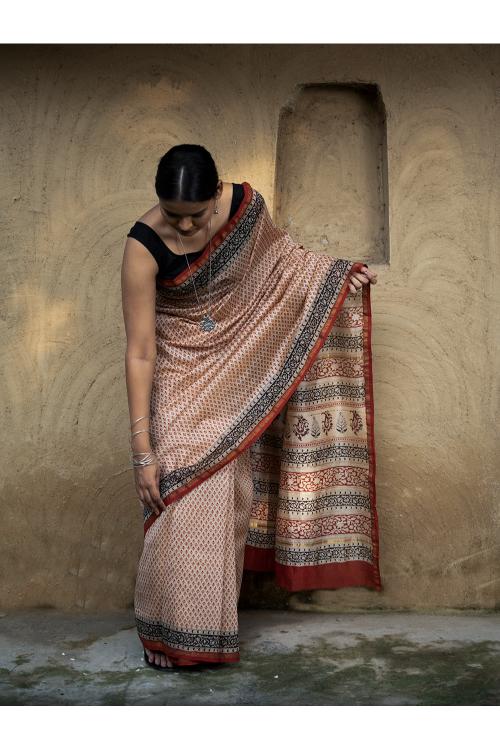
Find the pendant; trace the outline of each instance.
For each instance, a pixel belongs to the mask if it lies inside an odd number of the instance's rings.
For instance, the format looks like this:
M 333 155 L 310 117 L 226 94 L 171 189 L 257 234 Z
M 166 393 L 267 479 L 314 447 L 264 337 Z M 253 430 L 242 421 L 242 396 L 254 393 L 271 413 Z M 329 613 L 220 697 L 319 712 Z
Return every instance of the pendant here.
M 208 332 L 212 331 L 215 327 L 216 326 L 216 322 L 207 314 L 205 314 L 200 325 L 201 329 L 207 332 Z

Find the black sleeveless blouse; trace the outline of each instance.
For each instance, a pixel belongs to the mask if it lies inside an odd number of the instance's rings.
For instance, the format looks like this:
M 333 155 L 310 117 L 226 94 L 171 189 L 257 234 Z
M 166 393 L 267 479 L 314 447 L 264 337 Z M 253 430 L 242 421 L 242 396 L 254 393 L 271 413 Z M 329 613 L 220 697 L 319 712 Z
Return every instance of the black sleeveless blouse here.
M 159 278 L 174 278 L 180 273 L 188 267 L 186 259 L 184 255 L 179 255 L 172 252 L 157 233 L 148 225 L 140 221 L 136 221 L 129 231 L 127 235 L 136 239 L 142 243 L 151 253 L 157 262 L 159 269 L 157 276 Z M 236 213 L 244 197 L 244 189 L 242 184 L 237 183 L 233 183 L 233 194 L 229 219 Z M 203 249 L 197 252 L 188 253 L 189 262 L 196 260 L 203 253 Z

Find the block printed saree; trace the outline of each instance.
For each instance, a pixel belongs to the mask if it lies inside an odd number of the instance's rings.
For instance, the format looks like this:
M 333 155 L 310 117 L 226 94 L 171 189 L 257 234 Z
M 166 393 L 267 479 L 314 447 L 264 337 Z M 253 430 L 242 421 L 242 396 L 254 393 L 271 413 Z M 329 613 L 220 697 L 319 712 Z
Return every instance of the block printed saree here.
M 151 440 L 160 465 L 160 495 L 168 508 L 159 515 L 144 509 L 144 547 L 139 564 L 135 596 L 135 613 L 139 637 L 146 647 L 166 653 L 175 664 L 239 661 L 237 605 L 243 570 L 272 571 L 276 584 L 289 591 L 361 586 L 380 591 L 378 526 L 375 491 L 374 411 L 372 373 L 370 283 L 353 294 L 348 287 L 349 275 L 365 264 L 307 250 L 273 223 L 262 195 L 246 181 L 241 206 L 192 265 L 173 279 L 157 279 L 156 302 L 157 356 L 151 394 Z M 207 310 L 216 322 L 215 330 L 206 332 L 199 325 Z M 211 309 L 208 305 L 209 262 L 211 266 Z

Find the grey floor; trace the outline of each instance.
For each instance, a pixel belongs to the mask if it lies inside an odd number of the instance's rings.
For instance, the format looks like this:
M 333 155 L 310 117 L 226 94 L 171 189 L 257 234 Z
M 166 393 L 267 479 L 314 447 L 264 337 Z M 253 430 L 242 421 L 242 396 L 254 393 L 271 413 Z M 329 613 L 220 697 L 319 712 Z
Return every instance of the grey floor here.
M 404 613 L 328 614 L 266 610 L 240 610 L 240 663 L 183 671 L 158 672 L 145 665 L 132 611 L 94 615 L 41 609 L 12 613 L 0 613 L 0 705 L 498 705 L 500 701 L 500 614 L 493 612 L 441 615 Z

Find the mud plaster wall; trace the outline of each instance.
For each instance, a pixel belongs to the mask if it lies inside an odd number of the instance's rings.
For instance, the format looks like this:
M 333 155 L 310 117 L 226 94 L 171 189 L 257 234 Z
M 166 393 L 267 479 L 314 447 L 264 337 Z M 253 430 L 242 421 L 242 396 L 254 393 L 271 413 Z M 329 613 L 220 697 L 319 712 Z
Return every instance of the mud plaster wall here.
M 287 595 L 289 607 L 333 610 L 358 608 L 492 608 L 500 604 L 498 472 L 498 354 L 499 140 L 500 54 L 497 46 L 276 45 L 140 46 L 2 46 L 1 59 L 2 337 L 2 467 L 1 607 L 54 606 L 65 608 L 106 609 L 130 606 L 142 540 L 142 518 L 129 465 L 129 425 L 123 359 L 125 345 L 120 292 L 120 267 L 126 232 L 139 215 L 156 202 L 152 181 L 158 158 L 175 142 L 201 142 L 212 152 L 224 180 L 250 181 L 273 207 L 279 112 L 302 82 L 371 82 L 379 85 L 387 113 L 387 164 L 390 259 L 375 265 L 380 281 L 372 290 L 375 428 L 382 593 L 356 588 Z M 266 582 L 246 581 L 271 607 L 283 595 Z

